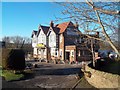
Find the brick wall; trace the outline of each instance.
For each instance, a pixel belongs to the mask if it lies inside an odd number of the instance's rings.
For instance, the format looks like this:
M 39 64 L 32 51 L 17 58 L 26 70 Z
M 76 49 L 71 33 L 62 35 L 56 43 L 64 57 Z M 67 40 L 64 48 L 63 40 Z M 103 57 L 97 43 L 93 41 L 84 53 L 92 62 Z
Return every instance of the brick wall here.
M 69 50 L 70 54 L 70 59 L 69 57 L 70 62 L 75 61 L 76 61 L 76 46 L 74 45 L 70 46 L 66 46 L 65 48 L 66 50 L 65 51 Z M 73 56 L 72 54 L 73 51 Z
M 59 45 L 59 58 L 63 60 L 65 59 L 65 52 L 64 51 L 65 51 L 65 44 L 64 44 L 65 40 L 64 40 L 64 35 L 63 34 L 60 34 L 60 38 L 61 40 L 60 40 L 60 45 Z M 61 56 L 61 51 L 62 51 L 62 56 Z M 61 51 L 60 51 L 61 48 Z M 61 38 L 62 38 L 62 39 Z M 61 57 L 60 56 L 61 56 Z

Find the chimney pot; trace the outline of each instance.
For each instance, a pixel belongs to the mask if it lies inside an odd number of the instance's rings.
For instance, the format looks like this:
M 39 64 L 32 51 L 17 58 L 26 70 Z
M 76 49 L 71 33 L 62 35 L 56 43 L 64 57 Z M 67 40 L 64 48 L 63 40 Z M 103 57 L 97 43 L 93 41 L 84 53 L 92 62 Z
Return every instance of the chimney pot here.
M 51 28 L 52 27 L 54 27 L 54 24 L 52 20 L 50 23 Z
M 77 21 L 76 24 L 74 25 L 78 30 L 79 25 Z

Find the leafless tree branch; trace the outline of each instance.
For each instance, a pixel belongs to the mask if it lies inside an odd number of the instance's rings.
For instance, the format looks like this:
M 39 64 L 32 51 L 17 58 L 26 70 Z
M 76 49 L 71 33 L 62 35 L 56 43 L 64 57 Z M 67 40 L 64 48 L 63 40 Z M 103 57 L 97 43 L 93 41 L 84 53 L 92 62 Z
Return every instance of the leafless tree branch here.
M 91 6 L 94 10 L 97 10 L 103 13 L 108 14 L 120 14 L 120 11 L 114 11 L 104 10 L 98 7 L 95 7 L 92 3 L 87 0 L 86 0 L 87 4 Z M 91 0 L 91 1 L 92 1 L 93 0 Z

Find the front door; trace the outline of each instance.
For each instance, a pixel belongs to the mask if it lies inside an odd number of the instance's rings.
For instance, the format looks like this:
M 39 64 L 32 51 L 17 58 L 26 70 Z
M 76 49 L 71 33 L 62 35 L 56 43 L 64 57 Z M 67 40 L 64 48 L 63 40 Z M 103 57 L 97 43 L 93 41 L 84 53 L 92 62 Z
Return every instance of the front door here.
M 66 60 L 70 60 L 70 52 L 66 52 Z

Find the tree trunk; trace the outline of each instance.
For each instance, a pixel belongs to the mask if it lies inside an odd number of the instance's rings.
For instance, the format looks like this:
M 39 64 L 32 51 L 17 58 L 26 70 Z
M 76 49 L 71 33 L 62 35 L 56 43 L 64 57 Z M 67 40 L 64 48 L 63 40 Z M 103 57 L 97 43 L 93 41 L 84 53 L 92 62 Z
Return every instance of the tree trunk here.
M 91 47 L 93 60 L 93 67 L 95 67 L 95 57 L 93 45 L 93 38 L 91 41 Z
M 98 20 L 98 22 L 100 25 L 105 36 L 107 41 L 114 50 L 118 55 L 120 58 L 120 53 L 119 52 L 115 46 L 106 32 L 106 31 L 100 19 L 100 17 L 97 11 L 95 10 Z

